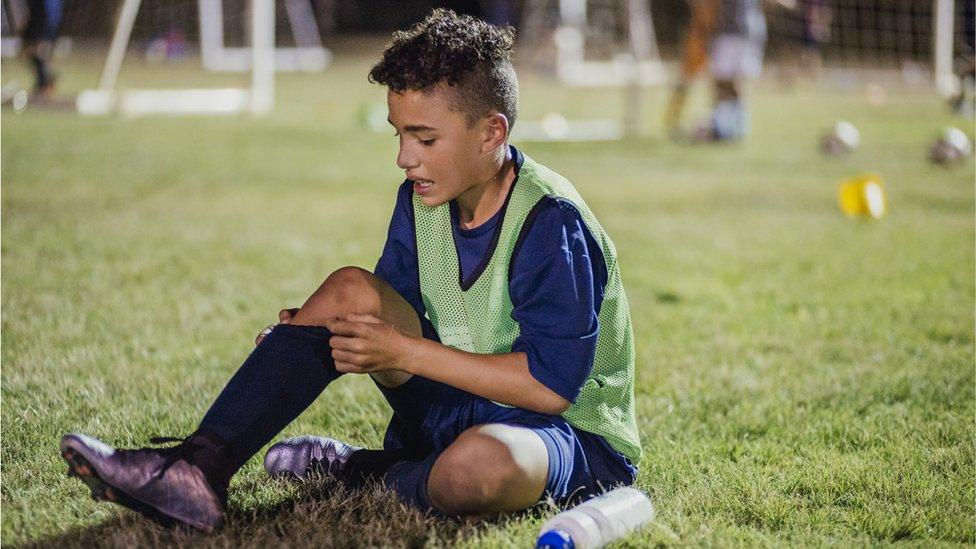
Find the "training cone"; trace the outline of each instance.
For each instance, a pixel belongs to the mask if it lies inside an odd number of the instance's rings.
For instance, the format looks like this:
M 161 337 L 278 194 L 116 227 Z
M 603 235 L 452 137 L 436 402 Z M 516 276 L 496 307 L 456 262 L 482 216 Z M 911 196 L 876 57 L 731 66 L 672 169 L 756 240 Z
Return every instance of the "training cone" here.
M 853 217 L 867 217 L 878 219 L 885 215 L 887 207 L 887 201 L 882 180 L 878 174 L 862 174 L 857 176 L 841 181 L 838 196 L 840 209 L 847 215 Z

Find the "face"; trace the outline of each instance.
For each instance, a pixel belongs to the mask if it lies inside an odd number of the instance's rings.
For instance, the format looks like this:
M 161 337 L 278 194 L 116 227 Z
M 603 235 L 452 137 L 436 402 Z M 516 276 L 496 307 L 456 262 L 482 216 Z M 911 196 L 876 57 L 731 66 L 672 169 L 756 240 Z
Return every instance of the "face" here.
M 419 91 L 388 92 L 389 122 L 394 126 L 399 142 L 397 166 L 405 170 L 406 178 L 414 182 L 413 190 L 426 205 L 433 207 L 458 198 L 492 177 L 492 155 L 487 153 L 494 147 L 483 120 L 470 127 L 464 114 L 451 109 L 449 91 L 437 87 L 431 90 Z

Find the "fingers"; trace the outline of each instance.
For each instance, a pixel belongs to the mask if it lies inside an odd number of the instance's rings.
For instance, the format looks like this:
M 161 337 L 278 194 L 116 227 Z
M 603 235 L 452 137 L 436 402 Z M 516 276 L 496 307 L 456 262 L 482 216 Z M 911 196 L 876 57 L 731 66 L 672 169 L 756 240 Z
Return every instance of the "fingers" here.
M 364 371 L 365 361 L 366 363 L 365 357 L 356 353 L 337 349 L 332 349 L 332 355 L 334 360 L 338 366 L 341 363 L 345 364 L 347 368 L 351 369 L 346 371 Z
M 255 346 L 259 345 L 262 340 L 269 334 L 270 334 L 274 327 L 274 325 L 268 325 L 256 336 L 255 341 Z
M 379 324 L 383 323 L 383 320 L 371 314 L 366 314 L 352 313 L 347 316 L 346 320 L 353 322 L 358 322 L 374 324 Z
M 335 363 L 336 370 L 341 373 L 364 374 L 369 372 L 366 369 L 351 363 L 337 360 Z
M 279 324 L 289 324 L 292 318 L 296 315 L 300 308 L 291 308 L 289 309 L 281 309 L 278 314 Z M 272 331 L 275 325 L 269 325 L 259 333 L 255 339 L 255 346 L 259 345 L 262 340 Z
M 339 319 L 333 319 L 325 322 L 326 327 L 335 335 L 354 337 L 364 337 L 370 333 L 370 326 L 365 323 Z
M 334 336 L 330 338 L 330 347 L 334 350 L 346 351 L 354 353 L 363 353 L 366 349 L 366 343 L 361 339 L 353 337 Z
M 278 314 L 279 322 L 288 324 L 291 320 L 299 310 L 298 308 L 292 308 L 290 309 L 284 309 L 280 310 Z

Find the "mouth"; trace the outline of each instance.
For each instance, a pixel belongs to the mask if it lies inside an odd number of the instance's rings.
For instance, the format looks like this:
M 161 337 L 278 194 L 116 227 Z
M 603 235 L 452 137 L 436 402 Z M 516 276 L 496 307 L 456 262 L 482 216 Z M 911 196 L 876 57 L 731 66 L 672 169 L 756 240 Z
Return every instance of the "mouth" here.
M 431 189 L 435 182 L 429 180 L 421 179 L 414 179 L 413 191 L 417 194 L 423 195 Z

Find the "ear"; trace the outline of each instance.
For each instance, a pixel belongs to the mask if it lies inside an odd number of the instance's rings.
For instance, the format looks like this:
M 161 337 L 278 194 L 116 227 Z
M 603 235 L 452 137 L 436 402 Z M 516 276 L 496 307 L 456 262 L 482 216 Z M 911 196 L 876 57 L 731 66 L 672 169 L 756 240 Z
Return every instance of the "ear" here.
M 484 126 L 483 139 L 481 150 L 482 153 L 487 153 L 495 150 L 507 143 L 509 135 L 509 122 L 504 114 L 498 113 L 493 113 L 481 121 Z

